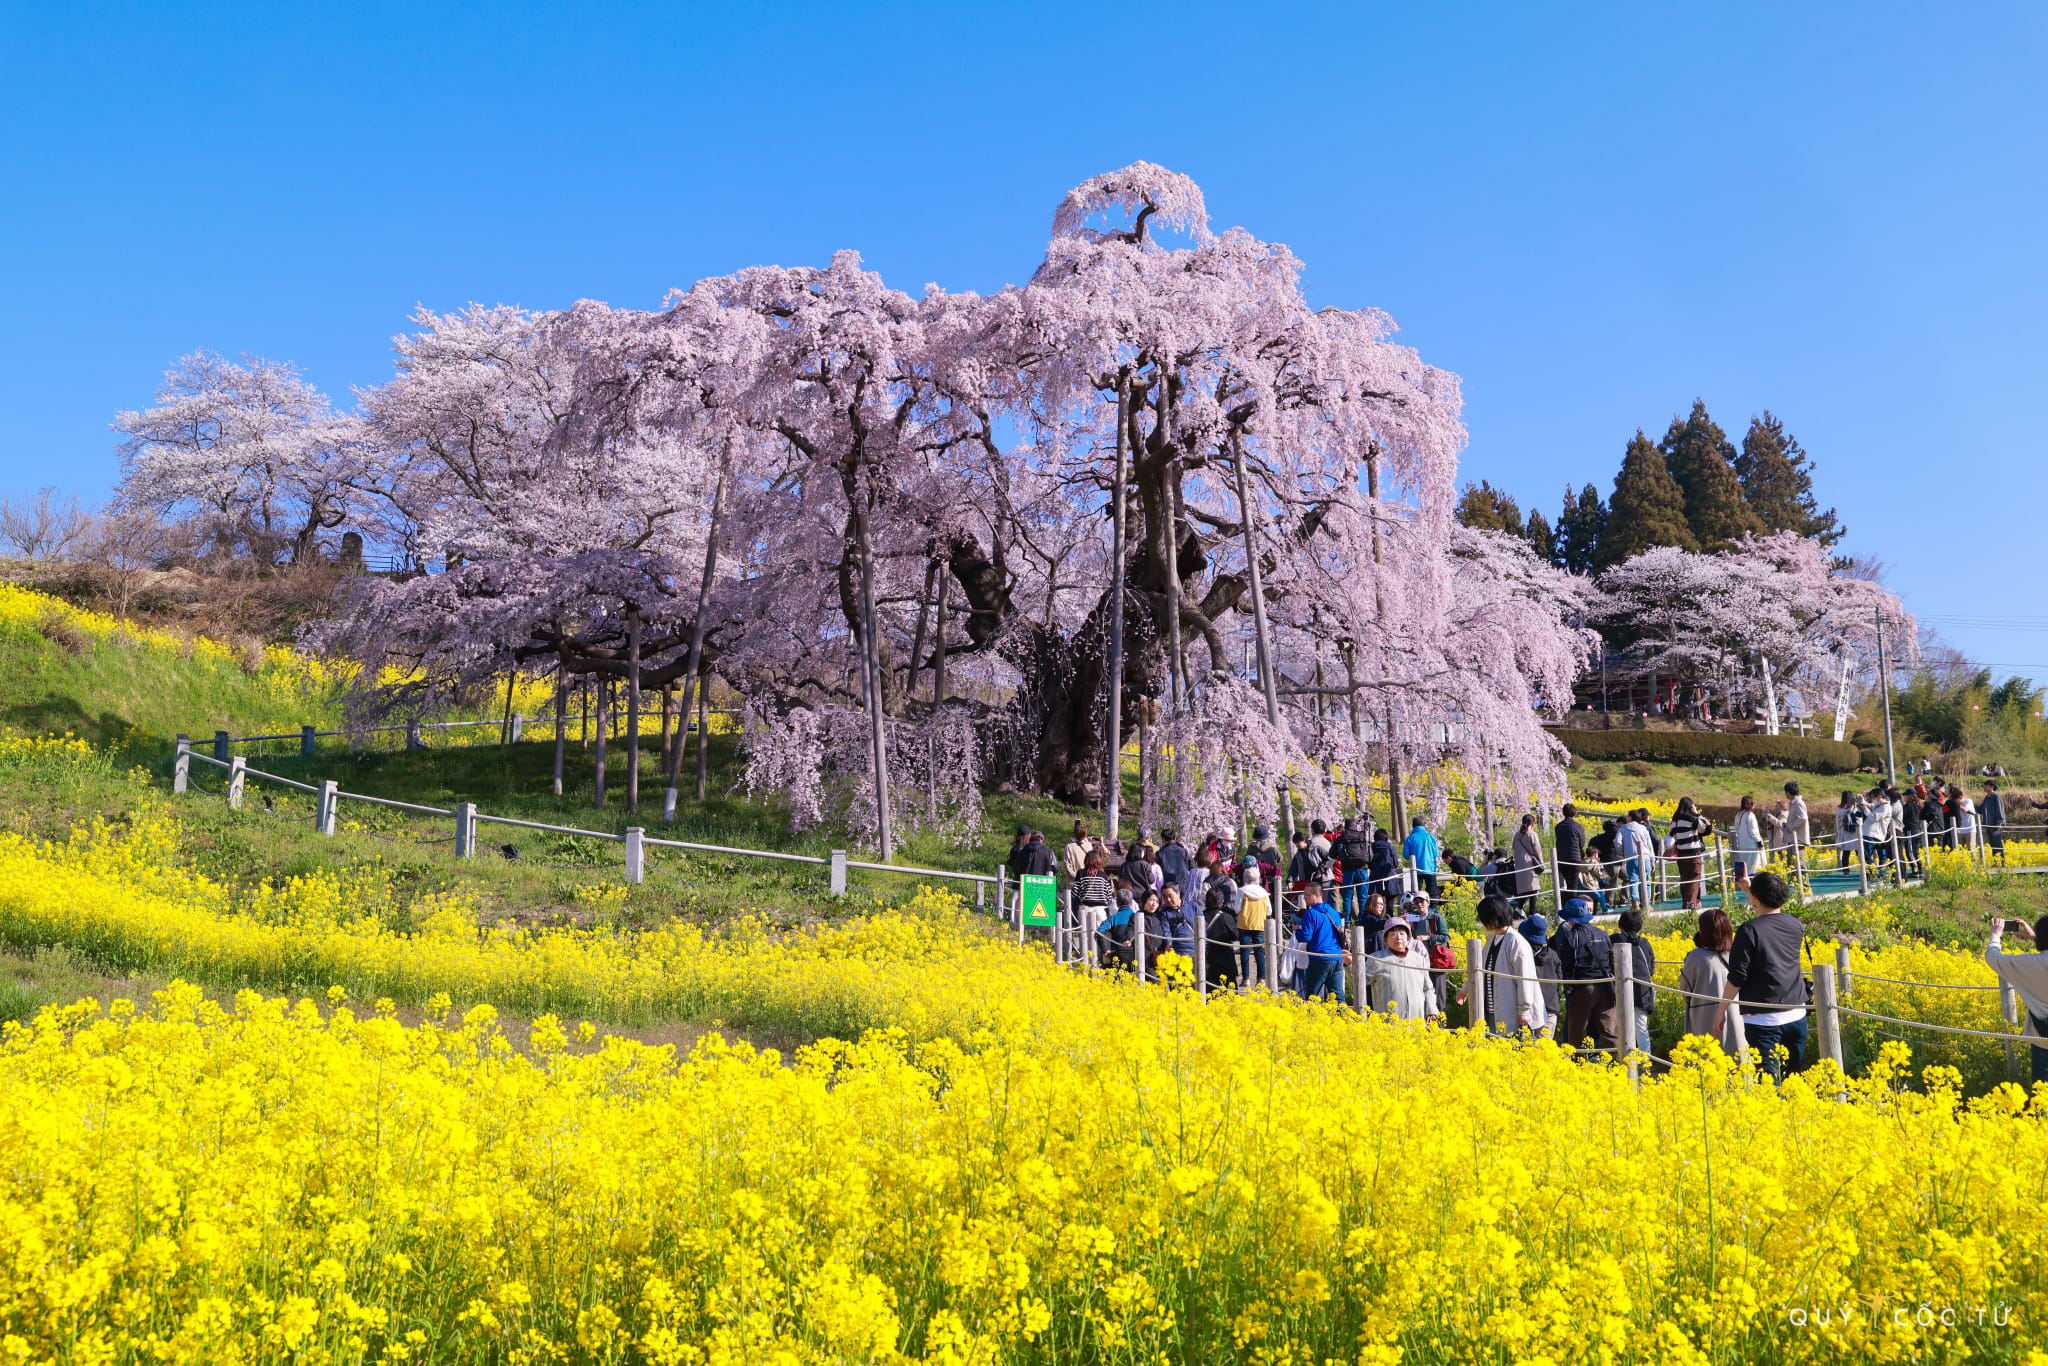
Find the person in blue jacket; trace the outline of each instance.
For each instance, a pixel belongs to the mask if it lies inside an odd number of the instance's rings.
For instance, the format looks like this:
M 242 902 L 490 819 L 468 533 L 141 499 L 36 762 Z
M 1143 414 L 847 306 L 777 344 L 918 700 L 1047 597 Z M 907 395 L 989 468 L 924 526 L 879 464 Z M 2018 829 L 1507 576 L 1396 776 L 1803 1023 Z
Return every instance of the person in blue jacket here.
M 1304 999 L 1320 999 L 1333 992 L 1342 997 L 1343 966 L 1349 956 L 1344 947 L 1339 918 L 1336 909 L 1326 901 L 1319 901 L 1306 908 L 1301 917 L 1296 935 L 1308 957 L 1302 978 Z
M 1438 891 L 1436 878 L 1439 859 L 1439 845 L 1434 835 L 1424 827 L 1422 816 L 1411 817 L 1411 830 L 1402 847 L 1402 853 L 1416 872 L 1419 890 L 1426 892 L 1434 901 Z

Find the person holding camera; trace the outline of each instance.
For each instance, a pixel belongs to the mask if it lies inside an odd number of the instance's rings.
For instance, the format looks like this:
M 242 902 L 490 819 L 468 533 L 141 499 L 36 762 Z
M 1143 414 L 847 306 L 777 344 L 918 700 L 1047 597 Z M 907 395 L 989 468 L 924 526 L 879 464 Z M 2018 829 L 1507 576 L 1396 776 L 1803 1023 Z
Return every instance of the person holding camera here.
M 1994 919 L 1983 958 L 1998 976 L 2001 984 L 2012 988 L 2021 1002 L 2025 1016 L 2022 1032 L 2030 1044 L 2031 1068 L 2030 1077 L 2033 1084 L 2048 1082 L 2048 952 L 2039 951 L 2042 940 L 2048 940 L 2048 915 L 2042 916 L 2030 929 L 2023 921 Z M 2002 950 L 2002 938 L 2005 932 L 2012 932 L 2034 947 L 2034 952 L 2008 954 Z

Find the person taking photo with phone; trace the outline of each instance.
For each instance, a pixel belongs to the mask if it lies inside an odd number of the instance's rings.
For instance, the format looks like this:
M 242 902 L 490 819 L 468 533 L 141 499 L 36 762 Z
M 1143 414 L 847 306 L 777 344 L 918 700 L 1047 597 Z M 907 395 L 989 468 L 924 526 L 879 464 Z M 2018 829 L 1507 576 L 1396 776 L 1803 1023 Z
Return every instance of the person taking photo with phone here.
M 2019 920 L 1994 919 L 1983 958 L 1999 977 L 2001 984 L 2013 988 L 2026 1014 L 2022 1032 L 2030 1044 L 2031 1066 L 2030 1077 L 2033 1084 L 2048 1082 L 2048 954 L 2039 950 L 2043 940 L 2048 940 L 2048 916 L 2043 916 L 2030 928 Z M 2006 954 L 2002 947 L 2003 934 L 2011 932 L 2034 947 L 2032 952 Z

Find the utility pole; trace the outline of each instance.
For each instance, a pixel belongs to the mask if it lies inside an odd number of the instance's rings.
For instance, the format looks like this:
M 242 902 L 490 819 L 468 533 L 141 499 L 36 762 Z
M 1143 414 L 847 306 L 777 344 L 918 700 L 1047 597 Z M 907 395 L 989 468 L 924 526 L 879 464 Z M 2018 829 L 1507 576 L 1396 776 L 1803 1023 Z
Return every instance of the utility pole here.
M 1879 680 L 1883 704 L 1885 734 L 1887 779 L 1890 784 L 1897 785 L 1890 692 L 1889 670 L 1883 632 L 1881 611 L 1874 615 L 1879 659 Z

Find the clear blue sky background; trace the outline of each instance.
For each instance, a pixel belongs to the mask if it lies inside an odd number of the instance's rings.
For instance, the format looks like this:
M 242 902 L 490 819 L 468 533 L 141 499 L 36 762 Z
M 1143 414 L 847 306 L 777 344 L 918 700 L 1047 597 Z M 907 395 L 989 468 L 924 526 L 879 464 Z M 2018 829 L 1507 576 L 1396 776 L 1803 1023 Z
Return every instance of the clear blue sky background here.
M 1884 559 L 1909 604 L 1977 658 L 2048 680 L 2039 524 L 2048 505 L 2039 411 L 2048 346 L 2043 230 L 2048 12 L 2036 6 L 1288 5 L 627 6 L 231 5 L 62 7 L 17 3 L 0 8 L 0 489 L 60 485 L 97 499 L 114 476 L 111 414 L 146 403 L 163 367 L 195 347 L 289 358 L 336 396 L 389 375 L 388 342 L 415 304 L 654 305 L 667 288 L 752 263 L 813 264 L 850 245 L 898 287 L 992 288 L 1029 275 L 1058 198 L 1083 177 L 1144 158 L 1192 175 L 1216 220 L 1293 246 L 1321 303 L 1386 308 L 1427 358 L 1464 376 L 1471 444 L 1465 468 L 1554 515 L 1565 482 L 1610 481 L 1635 427 L 1656 433 L 1700 395 L 1733 437 L 1769 406 L 1817 459 L 1820 491 L 1851 527 L 1848 550 Z

